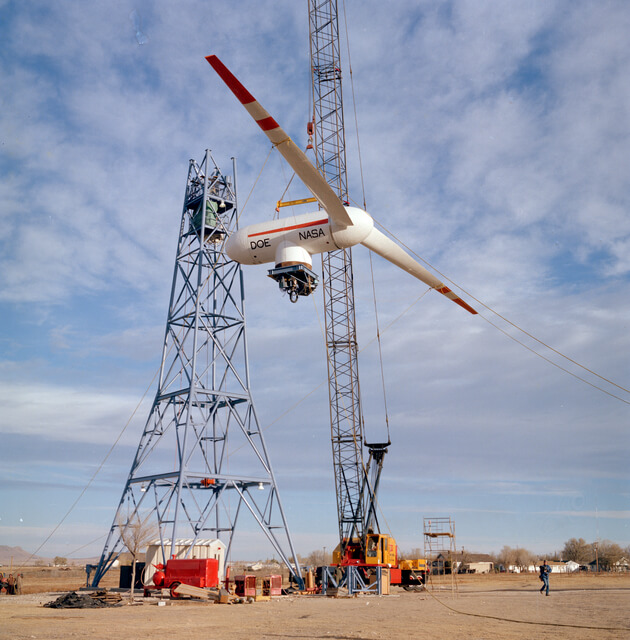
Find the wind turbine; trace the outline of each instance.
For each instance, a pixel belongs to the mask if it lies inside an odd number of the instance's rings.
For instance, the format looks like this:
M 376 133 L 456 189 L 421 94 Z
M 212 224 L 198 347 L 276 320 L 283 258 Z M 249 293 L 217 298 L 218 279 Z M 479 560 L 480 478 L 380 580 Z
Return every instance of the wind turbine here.
M 242 264 L 258 264 L 275 263 L 275 269 L 270 270 L 269 275 L 278 281 L 281 288 L 288 290 L 292 301 L 296 301 L 298 295 L 309 295 L 317 285 L 317 277 L 312 271 L 312 255 L 361 244 L 415 277 L 473 314 L 477 312 L 394 242 L 375 228 L 373 218 L 364 210 L 344 205 L 308 157 L 221 61 L 216 55 L 209 55 L 206 59 L 318 201 L 328 217 L 324 216 L 321 211 L 246 226 L 233 233 L 227 241 L 225 249 L 230 258 Z

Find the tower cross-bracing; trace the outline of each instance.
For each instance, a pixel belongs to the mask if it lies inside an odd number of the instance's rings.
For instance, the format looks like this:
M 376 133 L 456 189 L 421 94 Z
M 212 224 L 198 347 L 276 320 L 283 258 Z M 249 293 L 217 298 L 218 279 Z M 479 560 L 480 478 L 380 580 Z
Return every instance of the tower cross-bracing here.
M 226 560 L 233 548 L 238 523 L 254 521 L 266 536 L 277 557 L 284 562 L 297 582 L 301 583 L 300 572 L 265 442 L 251 395 L 246 334 L 243 280 L 240 264 L 230 260 L 223 250 L 226 240 L 239 224 L 235 180 L 221 172 L 208 150 L 200 164 L 190 159 L 157 391 L 93 580 L 94 587 L 124 549 L 123 530 L 138 523 L 154 527 L 153 537 L 160 540 L 163 563 L 170 558 L 176 545 L 187 539 L 191 550 L 199 539 L 218 538 L 226 544 Z

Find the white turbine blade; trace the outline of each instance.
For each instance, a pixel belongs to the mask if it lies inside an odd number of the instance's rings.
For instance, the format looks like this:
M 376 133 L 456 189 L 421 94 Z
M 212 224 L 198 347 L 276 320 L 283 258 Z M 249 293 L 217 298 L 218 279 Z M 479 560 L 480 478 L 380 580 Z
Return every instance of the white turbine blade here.
M 336 225 L 340 227 L 346 227 L 352 225 L 352 221 L 339 198 L 317 169 L 310 161 L 305 154 L 291 139 L 288 135 L 269 114 L 214 54 L 205 58 L 245 108 L 296 173 L 325 210 Z
M 373 228 L 369 235 L 361 244 L 412 275 L 459 305 L 474 315 L 478 313 L 447 287 L 437 278 L 410 256 L 398 245 L 375 228 Z

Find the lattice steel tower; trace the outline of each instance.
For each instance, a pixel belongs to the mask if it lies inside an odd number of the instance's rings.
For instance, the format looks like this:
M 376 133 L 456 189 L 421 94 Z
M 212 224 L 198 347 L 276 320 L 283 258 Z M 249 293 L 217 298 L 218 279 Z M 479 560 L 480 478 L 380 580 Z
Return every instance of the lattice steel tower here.
M 240 265 L 228 258 L 223 249 L 226 239 L 238 226 L 235 180 L 222 174 L 208 150 L 201 164 L 190 160 L 157 392 L 92 584 L 96 585 L 123 549 L 122 532 L 136 521 L 154 523 L 162 548 L 163 560 L 169 559 L 178 539 L 186 539 L 191 547 L 201 538 L 221 538 L 226 545 L 228 557 L 233 544 L 238 521 L 249 511 L 295 579 L 301 584 L 299 568 L 271 465 L 250 391 L 242 274 Z
M 326 336 L 328 363 L 331 433 L 341 545 L 354 539 L 362 540 L 367 526 L 366 518 L 370 515 L 374 518 L 374 495 L 363 462 L 363 423 L 361 407 L 358 370 L 353 277 L 351 248 L 322 253 Z M 309 22 L 312 75 L 316 166 L 344 204 L 348 203 L 341 64 L 339 44 L 337 0 L 309 0 Z

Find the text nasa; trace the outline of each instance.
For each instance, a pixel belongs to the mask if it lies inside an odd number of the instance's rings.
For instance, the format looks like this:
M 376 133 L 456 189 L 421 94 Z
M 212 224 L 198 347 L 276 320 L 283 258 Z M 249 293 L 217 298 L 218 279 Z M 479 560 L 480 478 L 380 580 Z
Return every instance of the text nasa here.
M 299 239 L 302 240 L 312 239 L 320 237 L 325 236 L 325 231 L 321 228 L 316 228 L 316 229 L 304 231 L 299 231 Z M 250 241 L 250 248 L 253 250 L 258 248 L 259 249 L 267 247 L 271 247 L 270 238 L 265 238 L 254 241 Z

